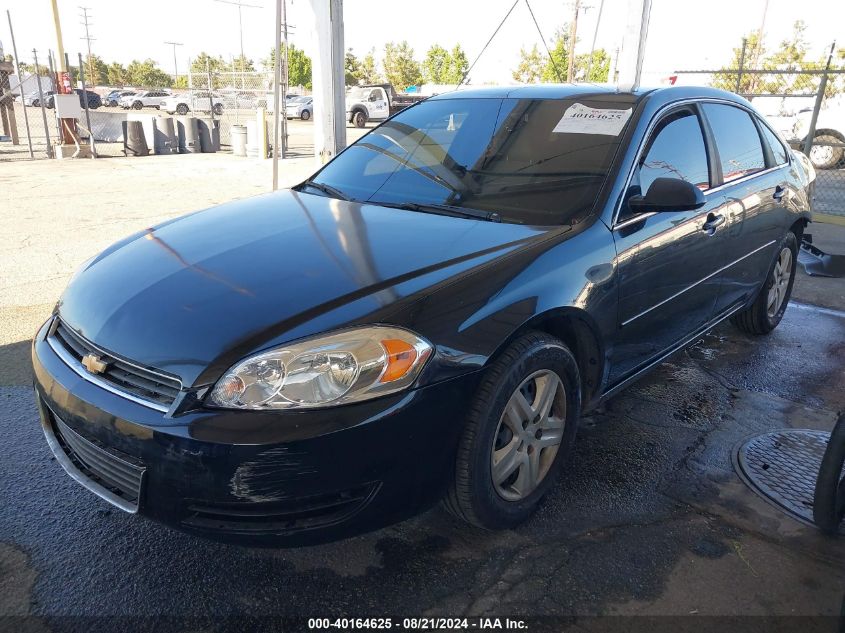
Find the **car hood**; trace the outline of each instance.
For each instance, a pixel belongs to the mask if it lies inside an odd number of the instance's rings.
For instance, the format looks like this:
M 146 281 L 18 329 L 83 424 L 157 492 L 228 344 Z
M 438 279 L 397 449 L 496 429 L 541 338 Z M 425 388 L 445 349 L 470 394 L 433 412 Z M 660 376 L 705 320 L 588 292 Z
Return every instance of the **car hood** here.
M 358 322 L 394 303 L 496 258 L 503 257 L 548 232 L 542 228 L 477 221 L 360 204 L 290 191 L 283 191 L 198 212 L 143 231 L 116 244 L 87 264 L 72 280 L 59 303 L 59 313 L 66 324 L 107 351 L 142 364 L 178 375 L 187 386 L 211 382 L 228 366 L 249 353 L 296 338 Z

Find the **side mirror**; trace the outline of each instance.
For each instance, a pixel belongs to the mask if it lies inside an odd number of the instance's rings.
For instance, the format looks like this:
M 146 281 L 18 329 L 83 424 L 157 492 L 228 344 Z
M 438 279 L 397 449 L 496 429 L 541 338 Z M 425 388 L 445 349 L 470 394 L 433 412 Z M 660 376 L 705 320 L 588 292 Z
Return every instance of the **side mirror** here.
M 634 196 L 629 199 L 629 206 L 633 212 L 646 212 L 680 211 L 695 210 L 705 205 L 705 199 L 701 190 L 690 182 L 676 178 L 661 177 L 654 180 L 644 196 L 640 195 Z

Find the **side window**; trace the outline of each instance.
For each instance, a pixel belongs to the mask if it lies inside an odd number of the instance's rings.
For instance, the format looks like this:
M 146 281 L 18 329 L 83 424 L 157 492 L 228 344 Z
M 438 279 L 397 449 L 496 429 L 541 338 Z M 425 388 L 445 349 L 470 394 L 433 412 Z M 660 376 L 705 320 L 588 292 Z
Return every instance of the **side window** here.
M 759 134 L 749 114 L 740 108 L 727 105 L 705 103 L 702 108 L 711 127 L 720 158 L 723 179 L 726 183 L 764 169 L 765 161 Z
M 787 162 L 787 154 L 782 142 L 778 138 L 765 124 L 761 123 L 759 125 L 765 139 L 771 148 L 773 156 L 775 161 L 775 165 L 781 165 Z
M 654 131 L 639 165 L 639 184 L 643 196 L 654 180 L 660 177 L 680 178 L 693 184 L 701 190 L 706 190 L 710 187 L 707 156 L 701 127 L 697 116 L 692 111 L 684 109 L 670 114 L 660 121 Z

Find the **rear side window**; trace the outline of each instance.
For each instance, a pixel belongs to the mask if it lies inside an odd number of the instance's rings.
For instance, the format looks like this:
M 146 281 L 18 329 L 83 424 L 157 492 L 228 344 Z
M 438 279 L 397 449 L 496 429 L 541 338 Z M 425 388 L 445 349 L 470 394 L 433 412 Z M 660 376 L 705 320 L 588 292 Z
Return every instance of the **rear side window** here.
M 644 195 L 654 180 L 661 177 L 680 178 L 693 184 L 701 190 L 709 189 L 709 172 L 706 151 L 702 131 L 697 117 L 691 110 L 681 110 L 668 115 L 658 123 L 639 167 L 639 181 L 641 190 Z
M 723 179 L 725 183 L 729 182 L 764 169 L 766 164 L 759 134 L 749 114 L 742 109 L 727 105 L 704 103 L 703 109 L 712 130 L 720 158 Z
M 762 131 L 765 140 L 771 148 L 774 159 L 775 165 L 780 165 L 787 162 L 787 153 L 782 143 L 772 131 L 765 125 L 761 123 L 759 126 Z

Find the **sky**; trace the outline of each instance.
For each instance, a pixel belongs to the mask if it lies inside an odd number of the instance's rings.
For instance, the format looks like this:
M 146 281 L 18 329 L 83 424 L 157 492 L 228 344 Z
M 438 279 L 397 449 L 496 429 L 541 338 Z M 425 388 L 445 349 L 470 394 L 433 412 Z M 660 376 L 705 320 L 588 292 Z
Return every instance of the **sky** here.
M 177 63 L 180 74 L 187 68 L 189 58 L 202 51 L 229 59 L 240 51 L 237 7 L 213 0 L 135 0 L 58 0 L 65 47 L 73 61 L 78 52 L 86 53 L 80 5 L 89 7 L 92 52 L 111 62 L 153 57 L 167 73 L 174 71 L 173 48 L 164 41 L 183 42 L 177 49 Z M 514 0 L 344 0 L 345 46 L 361 57 L 374 47 L 378 60 L 386 42 L 408 40 L 420 61 L 430 45 L 437 43 L 449 49 L 459 42 L 472 63 Z M 678 69 L 704 68 L 725 65 L 744 34 L 760 28 L 765 0 L 653 0 L 644 65 L 644 83 L 656 83 Z M 819 58 L 837 36 L 845 46 L 845 3 L 840 0 L 768 0 L 765 34 L 766 46 L 772 48 L 789 35 L 795 19 L 804 19 L 814 56 Z M 520 1 L 470 75 L 472 83 L 509 83 L 521 48 L 544 47 L 524 1 Z M 31 61 L 33 47 L 41 54 L 56 47 L 50 0 L 0 0 L 0 9 L 10 10 L 21 60 Z M 242 0 L 260 8 L 243 7 L 243 45 L 246 56 L 258 61 L 266 57 L 273 45 L 275 0 Z M 620 45 L 629 0 L 604 0 L 595 46 L 612 52 Z M 574 2 L 561 0 L 529 0 L 547 42 L 572 17 Z M 313 50 L 313 17 L 309 0 L 288 0 L 288 22 L 294 27 L 289 41 L 308 52 Z M 590 51 L 602 0 L 583 0 L 578 22 L 577 53 Z M 12 48 L 5 14 L 0 21 L 0 38 L 8 54 Z

